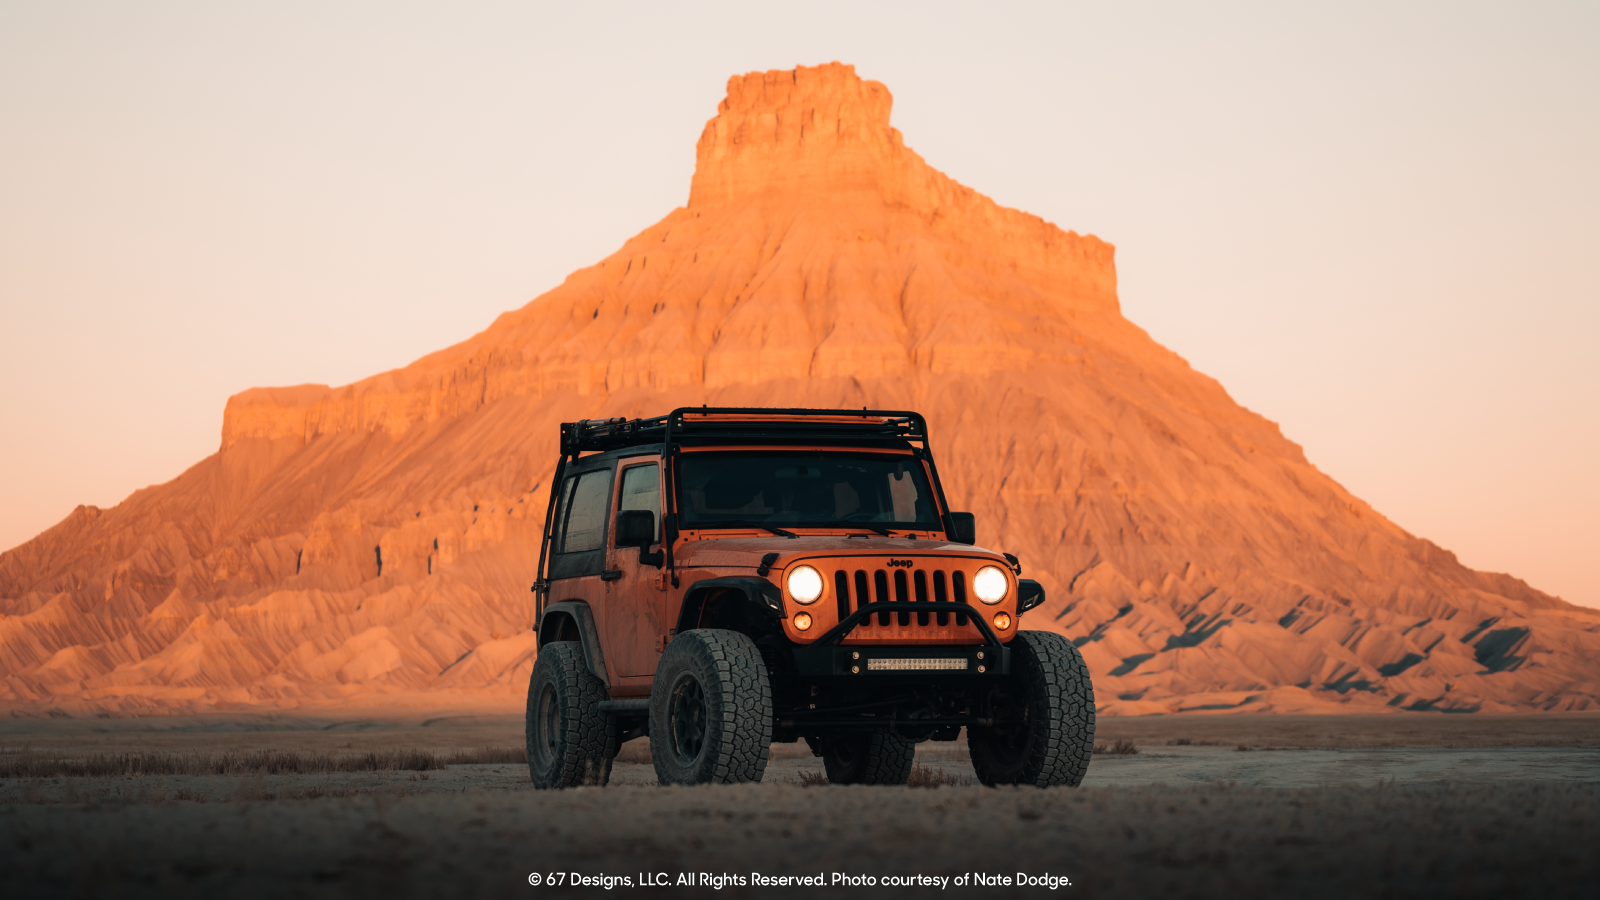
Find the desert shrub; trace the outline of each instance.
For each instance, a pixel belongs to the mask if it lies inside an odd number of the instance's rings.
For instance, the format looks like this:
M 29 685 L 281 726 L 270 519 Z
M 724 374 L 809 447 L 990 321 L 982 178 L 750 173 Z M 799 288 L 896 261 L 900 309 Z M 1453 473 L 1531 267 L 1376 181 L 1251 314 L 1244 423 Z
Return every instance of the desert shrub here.
M 1137 745 L 1127 740 L 1118 740 L 1110 744 L 1098 743 L 1094 745 L 1092 752 L 1096 754 L 1129 755 L 1138 754 L 1140 751 Z

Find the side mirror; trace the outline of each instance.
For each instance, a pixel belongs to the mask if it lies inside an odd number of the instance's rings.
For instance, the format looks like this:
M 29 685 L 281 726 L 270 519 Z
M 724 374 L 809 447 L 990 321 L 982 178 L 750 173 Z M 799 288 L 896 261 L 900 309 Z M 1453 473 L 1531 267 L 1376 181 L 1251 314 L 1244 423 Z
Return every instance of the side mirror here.
M 649 548 L 655 541 L 655 513 L 649 510 L 625 510 L 617 512 L 615 530 L 615 546 L 619 548 L 635 547 L 639 548 L 639 562 L 641 566 L 650 565 L 660 568 L 664 563 L 664 551 L 649 552 Z
M 1038 581 L 1030 579 L 1018 579 L 1018 602 L 1017 611 L 1019 615 L 1043 604 L 1046 598 L 1044 589 Z
M 968 512 L 950 512 L 949 517 L 949 527 L 946 535 L 951 542 L 970 545 L 975 544 L 976 538 L 975 514 Z
M 655 528 L 654 513 L 649 510 L 626 510 L 616 513 L 615 546 L 619 548 L 634 547 L 647 547 L 655 541 Z

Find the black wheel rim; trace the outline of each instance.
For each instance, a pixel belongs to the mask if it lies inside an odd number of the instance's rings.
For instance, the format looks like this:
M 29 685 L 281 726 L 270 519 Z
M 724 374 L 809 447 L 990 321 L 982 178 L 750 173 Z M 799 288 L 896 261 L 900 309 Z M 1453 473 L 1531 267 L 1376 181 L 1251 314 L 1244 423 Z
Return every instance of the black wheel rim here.
M 670 713 L 672 748 L 681 765 L 687 766 L 698 759 L 704 746 L 708 715 L 704 692 L 699 682 L 690 674 L 686 674 L 674 687 L 671 697 Z
M 1020 764 L 1027 756 L 1032 739 L 1031 694 L 1025 687 L 1017 684 L 1012 691 L 992 693 L 996 723 L 987 730 L 989 749 L 1004 764 L 1010 766 Z
M 557 747 L 560 722 L 560 709 L 554 685 L 546 683 L 541 691 L 536 712 L 535 723 L 536 729 L 532 748 L 538 755 L 538 762 L 542 767 L 548 767 L 557 755 Z
M 847 735 L 836 738 L 832 741 L 828 751 L 836 763 L 845 768 L 852 768 L 864 754 L 864 746 L 867 737 L 863 735 Z

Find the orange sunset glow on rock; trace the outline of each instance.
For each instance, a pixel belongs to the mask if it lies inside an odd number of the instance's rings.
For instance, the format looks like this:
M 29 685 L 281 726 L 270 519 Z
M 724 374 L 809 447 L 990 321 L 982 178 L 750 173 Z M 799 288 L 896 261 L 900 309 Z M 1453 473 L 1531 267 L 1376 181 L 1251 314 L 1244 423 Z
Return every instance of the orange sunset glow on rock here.
M 352 385 L 249 389 L 227 401 L 219 450 L 169 482 L 137 492 L 113 509 L 84 508 L 0 559 L 0 704 L 17 715 L 87 715 L 372 705 L 416 707 L 521 704 L 535 653 L 533 583 L 561 421 L 657 415 L 683 405 L 914 409 L 926 415 L 951 503 L 976 513 L 979 546 L 1015 554 L 1050 598 L 1021 624 L 1073 638 L 1089 663 L 1104 716 L 1204 710 L 1245 712 L 1520 711 L 1600 709 L 1600 611 L 1573 606 L 1510 576 L 1466 569 L 1451 553 L 1398 527 L 1310 463 L 1299 446 L 1121 315 L 1113 246 L 998 204 L 929 167 L 891 126 L 889 89 L 839 64 L 736 76 L 701 137 L 687 204 L 471 339 Z

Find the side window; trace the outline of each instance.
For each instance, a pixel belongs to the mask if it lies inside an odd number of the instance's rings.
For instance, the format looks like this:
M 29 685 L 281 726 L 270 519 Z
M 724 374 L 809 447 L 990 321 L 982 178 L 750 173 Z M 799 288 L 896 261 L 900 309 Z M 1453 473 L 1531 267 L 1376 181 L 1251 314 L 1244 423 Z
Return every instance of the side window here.
M 608 469 L 573 475 L 565 491 L 568 501 L 564 527 L 558 553 L 582 553 L 601 549 L 603 544 L 612 472 Z
M 637 510 L 648 510 L 655 514 L 655 541 L 660 542 L 662 522 L 660 494 L 659 465 L 653 464 L 637 465 L 624 469 L 619 497 L 618 511 Z
M 551 552 L 556 553 L 561 553 L 565 535 L 565 524 L 571 509 L 573 491 L 580 476 L 576 475 L 568 475 L 561 485 L 559 501 L 555 510 L 555 526 L 552 533 Z

